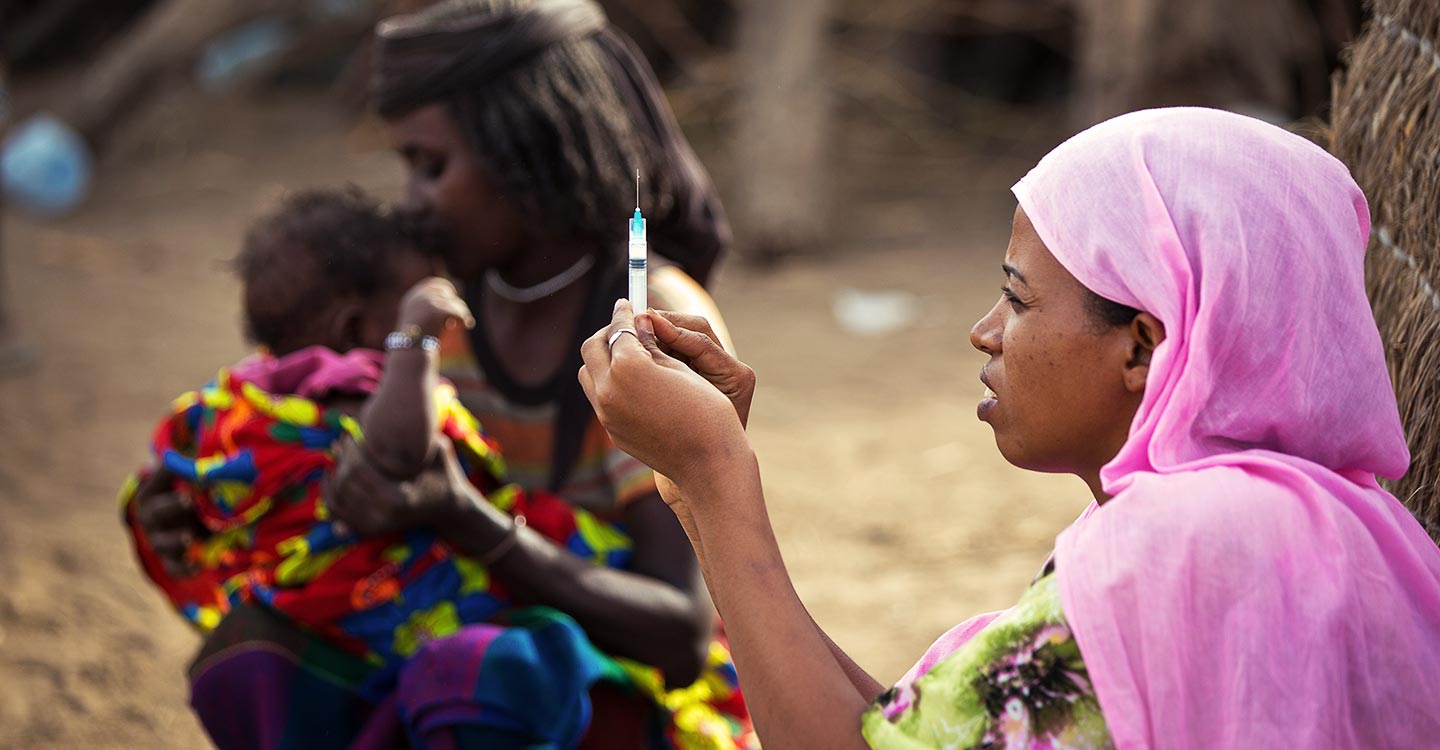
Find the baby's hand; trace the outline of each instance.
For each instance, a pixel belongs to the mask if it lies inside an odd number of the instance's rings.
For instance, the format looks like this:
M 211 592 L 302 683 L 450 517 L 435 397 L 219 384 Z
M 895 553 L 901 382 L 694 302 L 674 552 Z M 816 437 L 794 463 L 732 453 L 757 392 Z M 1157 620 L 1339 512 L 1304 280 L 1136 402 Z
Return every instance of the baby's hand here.
M 468 307 L 450 281 L 437 277 L 431 277 L 419 282 L 406 293 L 400 304 L 399 322 L 402 329 L 409 326 L 416 326 L 423 335 L 438 336 L 458 322 L 468 328 L 474 327 L 474 319 Z

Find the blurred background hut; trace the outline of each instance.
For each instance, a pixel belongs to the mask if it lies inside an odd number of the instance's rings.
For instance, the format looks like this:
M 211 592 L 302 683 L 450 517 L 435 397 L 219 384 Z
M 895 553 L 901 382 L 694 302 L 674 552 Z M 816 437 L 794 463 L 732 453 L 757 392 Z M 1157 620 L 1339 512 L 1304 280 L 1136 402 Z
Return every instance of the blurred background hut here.
M 1361 0 L 1212 0 L 1184 3 L 1156 0 L 811 0 L 603 0 L 613 19 L 633 36 L 661 72 L 686 126 L 724 129 L 734 158 L 726 176 L 743 253 L 757 261 L 815 252 L 831 240 L 837 170 L 856 145 L 852 131 L 882 129 L 915 145 L 935 146 L 949 130 L 1012 132 L 1015 120 L 1036 116 L 1026 105 L 1047 104 L 1045 118 L 1058 109 L 1074 129 L 1139 107 L 1184 103 L 1226 107 L 1283 122 L 1325 112 L 1338 52 L 1360 26 Z M 250 0 L 12 0 L 0 7 L 0 57 L 23 94 L 20 109 L 53 109 L 98 151 L 127 117 L 166 91 L 191 86 L 213 91 L 305 80 L 330 84 L 340 104 L 358 108 L 363 103 L 368 30 L 378 17 L 427 5 L 427 0 Z

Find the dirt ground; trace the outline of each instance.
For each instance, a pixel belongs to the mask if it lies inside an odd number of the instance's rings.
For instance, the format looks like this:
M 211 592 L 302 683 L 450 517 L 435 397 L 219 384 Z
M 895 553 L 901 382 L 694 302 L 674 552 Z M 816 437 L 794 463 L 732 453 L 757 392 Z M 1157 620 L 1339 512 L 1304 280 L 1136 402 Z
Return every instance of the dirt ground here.
M 182 671 L 199 642 L 141 576 L 116 519 L 115 490 L 143 457 L 146 434 L 169 400 L 243 354 L 235 284 L 224 269 L 246 222 L 287 188 L 353 182 L 393 197 L 401 184 L 399 164 L 341 115 L 301 98 L 179 112 L 162 107 L 132 128 L 122 150 L 103 164 L 98 189 L 80 215 L 43 224 L 8 213 L 2 229 L 12 304 L 25 337 L 39 350 L 39 368 L 0 383 L 0 748 L 208 748 L 186 705 Z M 968 328 L 995 298 L 1012 201 L 1005 190 L 1045 147 L 979 140 L 940 152 L 855 156 L 837 167 L 840 197 L 835 252 L 766 271 L 731 262 L 714 290 L 742 351 L 761 377 L 751 425 L 778 534 L 800 593 L 821 625 L 883 682 L 896 679 L 939 632 L 973 614 L 1011 603 L 1041 564 L 1055 536 L 1086 504 L 1085 488 L 1076 479 L 1033 475 L 1005 465 L 975 413 L 982 359 L 968 344 Z M 905 290 L 917 296 L 920 318 L 891 336 L 865 337 L 844 333 L 831 312 L 836 293 L 844 288 Z M 723 154 L 702 147 L 723 176 Z

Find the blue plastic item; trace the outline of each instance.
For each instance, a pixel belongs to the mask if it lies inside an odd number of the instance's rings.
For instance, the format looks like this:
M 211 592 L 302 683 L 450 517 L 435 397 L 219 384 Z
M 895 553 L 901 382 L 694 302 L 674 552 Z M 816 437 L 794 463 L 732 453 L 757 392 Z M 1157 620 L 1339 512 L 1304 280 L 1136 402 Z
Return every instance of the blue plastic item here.
M 309 0 L 307 7 L 310 14 L 323 18 L 349 20 L 365 19 L 371 17 L 375 11 L 376 2 L 372 0 Z
M 293 40 L 293 32 L 286 20 L 278 17 L 268 17 L 249 22 L 210 43 L 203 51 L 196 65 L 196 76 L 202 87 L 213 90 L 222 88 L 284 51 Z
M 34 115 L 14 128 L 0 147 L 0 185 L 7 199 L 27 211 L 44 216 L 58 216 L 69 212 L 78 206 L 88 194 L 92 180 L 92 158 L 89 147 L 73 128 L 52 115 L 42 113 Z

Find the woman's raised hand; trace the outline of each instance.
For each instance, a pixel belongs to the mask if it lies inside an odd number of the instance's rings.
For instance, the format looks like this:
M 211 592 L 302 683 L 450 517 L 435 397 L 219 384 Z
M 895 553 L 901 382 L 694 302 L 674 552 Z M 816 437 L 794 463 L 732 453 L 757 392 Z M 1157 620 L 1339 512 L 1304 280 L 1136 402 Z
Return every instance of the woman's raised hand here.
M 754 371 L 727 351 L 708 321 L 703 317 L 672 312 L 652 310 L 636 316 L 636 326 L 641 343 L 647 346 L 653 340 L 665 354 L 685 364 L 712 384 L 730 399 L 743 426 L 748 426 L 748 418 L 756 380 Z
M 744 430 L 754 385 L 754 372 L 724 351 L 703 319 L 670 313 L 634 316 L 627 300 L 617 302 L 611 325 L 598 332 L 581 345 L 584 364 L 579 373 L 580 383 L 617 447 L 683 486 L 690 481 L 702 481 L 722 475 L 727 461 L 750 453 Z

